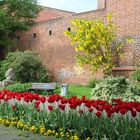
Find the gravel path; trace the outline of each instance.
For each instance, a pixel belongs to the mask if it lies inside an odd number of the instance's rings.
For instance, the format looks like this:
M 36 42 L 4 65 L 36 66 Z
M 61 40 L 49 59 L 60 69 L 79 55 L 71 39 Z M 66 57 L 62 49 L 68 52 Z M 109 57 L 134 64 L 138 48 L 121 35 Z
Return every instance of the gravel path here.
M 15 128 L 11 127 L 7 127 L 0 125 L 0 140 L 57 140 L 54 138 L 49 138 L 51 137 L 48 138 L 42 135 L 38 134 L 34 134 L 30 132 L 22 130 L 19 130 Z

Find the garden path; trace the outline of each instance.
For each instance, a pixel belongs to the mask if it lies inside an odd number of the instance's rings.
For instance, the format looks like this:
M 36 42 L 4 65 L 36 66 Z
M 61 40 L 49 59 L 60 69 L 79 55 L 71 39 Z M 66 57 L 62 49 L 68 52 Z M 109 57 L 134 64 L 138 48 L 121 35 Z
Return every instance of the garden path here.
M 45 136 L 38 134 L 34 134 L 30 132 L 22 130 L 19 130 L 15 128 L 11 127 L 7 127 L 0 125 L 0 140 L 55 140 L 55 138 L 48 138 Z

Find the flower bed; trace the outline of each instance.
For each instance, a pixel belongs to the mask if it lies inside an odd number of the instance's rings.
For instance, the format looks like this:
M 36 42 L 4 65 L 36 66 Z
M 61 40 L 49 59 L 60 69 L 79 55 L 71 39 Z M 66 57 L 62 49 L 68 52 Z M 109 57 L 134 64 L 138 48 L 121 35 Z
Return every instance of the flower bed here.
M 35 93 L 34 94 L 26 92 L 24 93 L 11 92 L 7 90 L 0 91 L 0 123 L 1 123 L 7 126 L 11 125 L 16 127 L 20 129 L 23 129 L 31 131 L 35 133 L 41 133 L 47 136 L 51 136 L 60 137 L 63 139 L 82 140 L 88 140 L 93 139 L 97 140 L 104 139 L 114 140 L 119 139 L 130 140 L 140 139 L 140 103 L 135 101 L 131 102 L 124 102 L 120 99 L 114 99 L 112 103 L 108 103 L 107 101 L 101 100 L 87 100 L 84 96 L 80 99 L 75 96 L 71 97 L 67 99 L 57 94 L 47 97 L 39 95 Z

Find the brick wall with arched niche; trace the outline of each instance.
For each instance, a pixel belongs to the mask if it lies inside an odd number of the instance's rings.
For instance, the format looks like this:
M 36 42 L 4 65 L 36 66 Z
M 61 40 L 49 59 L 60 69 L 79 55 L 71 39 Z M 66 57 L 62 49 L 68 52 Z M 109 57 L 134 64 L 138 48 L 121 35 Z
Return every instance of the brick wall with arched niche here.
M 140 0 L 98 0 L 101 4 L 102 8 L 96 10 L 80 13 L 71 13 L 66 16 L 62 16 L 47 20 L 41 21 L 42 22 L 37 22 L 31 27 L 29 31 L 25 32 L 19 33 L 20 39 L 17 44 L 17 46 L 24 47 L 25 49 L 29 49 L 35 51 L 39 53 L 44 63 L 53 74 L 57 80 L 64 81 L 71 83 L 87 83 L 89 79 L 93 78 L 98 78 L 103 77 L 102 71 L 100 69 L 95 75 L 91 75 L 90 71 L 88 66 L 82 68 L 76 65 L 75 58 L 75 52 L 74 47 L 71 43 L 69 39 L 64 35 L 64 31 L 68 29 L 72 30 L 70 21 L 74 18 L 98 19 L 106 21 L 108 12 L 113 12 L 113 21 L 118 25 L 117 33 L 120 38 L 124 38 L 129 36 L 134 37 L 135 41 L 132 45 L 127 45 L 124 49 L 124 56 L 121 58 L 119 58 L 119 67 L 131 67 L 140 64 L 139 60 L 140 60 L 140 22 Z M 120 71 L 123 74 L 122 70 L 116 69 L 117 73 Z M 59 14 L 59 10 L 57 10 L 57 14 Z M 53 12 L 53 9 L 50 10 Z M 56 8 L 55 13 L 56 15 Z

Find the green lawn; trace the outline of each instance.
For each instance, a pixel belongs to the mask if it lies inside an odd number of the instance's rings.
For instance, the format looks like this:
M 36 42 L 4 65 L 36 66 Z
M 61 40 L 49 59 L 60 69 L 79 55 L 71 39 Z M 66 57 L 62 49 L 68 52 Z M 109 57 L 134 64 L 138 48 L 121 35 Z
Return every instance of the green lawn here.
M 79 97 L 86 96 L 88 99 L 91 98 L 92 88 L 86 87 L 88 86 L 76 85 L 69 85 L 68 88 L 68 97 L 73 96 L 78 96 Z M 59 88 L 54 91 L 56 93 L 60 93 L 61 91 L 60 87 L 57 87 Z
M 3 86 L 0 86 L 0 91 L 3 90 Z

